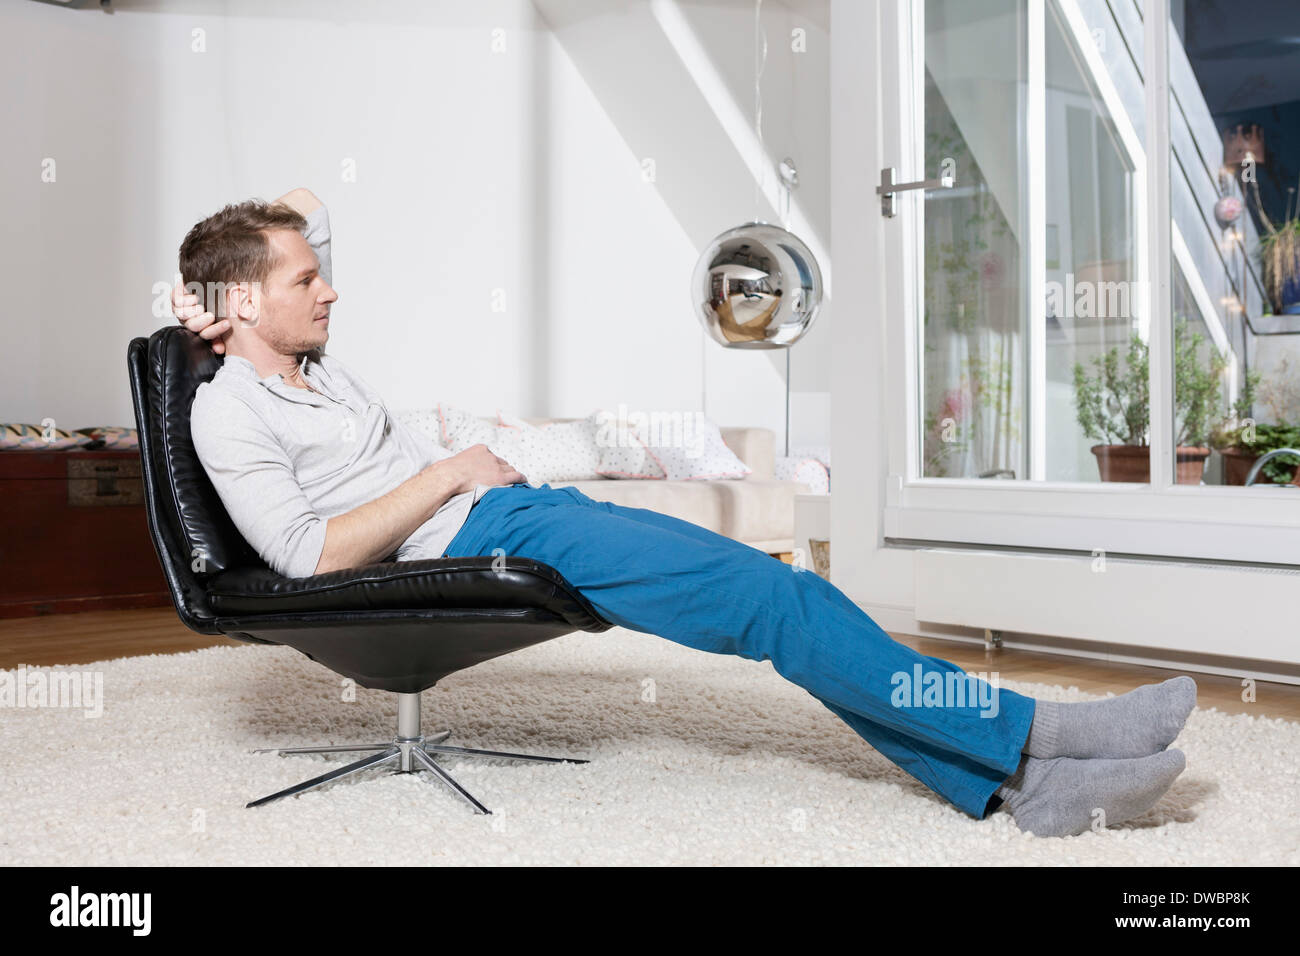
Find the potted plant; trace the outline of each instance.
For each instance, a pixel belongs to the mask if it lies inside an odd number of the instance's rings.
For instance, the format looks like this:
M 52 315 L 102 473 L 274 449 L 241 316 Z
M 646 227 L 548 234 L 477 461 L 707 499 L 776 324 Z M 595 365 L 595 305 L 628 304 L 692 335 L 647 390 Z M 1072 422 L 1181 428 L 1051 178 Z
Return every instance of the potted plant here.
M 1283 448 L 1300 448 L 1300 423 L 1290 424 L 1300 412 L 1300 382 L 1285 354 L 1275 365 L 1268 381 L 1259 388 L 1259 398 L 1276 424 L 1260 424 L 1253 417 L 1257 386 L 1261 386 L 1261 374 L 1255 371 L 1247 373 L 1240 398 L 1234 405 L 1235 416 L 1223 422 L 1211 437 L 1211 443 L 1224 459 L 1224 485 L 1243 485 L 1256 460 L 1269 452 Z M 1300 459 L 1293 455 L 1281 455 L 1266 461 L 1255 480 L 1256 484 L 1288 484 L 1300 486 Z
M 1216 438 L 1216 442 L 1225 442 L 1219 449 L 1224 461 L 1224 485 L 1244 485 L 1247 476 L 1256 459 L 1269 452 L 1281 448 L 1300 448 L 1300 425 L 1247 423 L 1247 425 L 1224 430 Z M 1293 455 L 1277 456 L 1265 463 L 1256 479 L 1257 484 L 1300 484 L 1300 459 Z
M 1243 485 L 1254 460 L 1264 451 L 1255 445 L 1258 427 L 1251 418 L 1257 389 L 1261 379 L 1260 372 L 1252 370 L 1246 374 L 1242 390 L 1232 409 L 1233 413 L 1212 430 L 1209 445 L 1219 452 L 1223 460 L 1223 484 L 1228 485 Z
M 1288 204 L 1287 217 L 1280 225 L 1275 226 L 1264 211 L 1256 183 L 1254 190 L 1257 208 L 1265 230 L 1259 241 L 1257 252 L 1269 296 L 1280 314 L 1300 314 L 1300 217 L 1292 214 Z
M 1092 446 L 1102 481 L 1143 482 L 1150 481 L 1148 440 L 1149 420 L 1149 357 L 1147 344 L 1134 332 L 1131 337 L 1123 373 L 1119 367 L 1118 348 L 1112 348 L 1104 356 L 1092 359 L 1098 376 L 1088 376 L 1082 363 L 1074 363 L 1074 379 L 1077 419 L 1085 435 L 1101 443 Z M 1204 340 L 1200 333 L 1186 334 L 1187 318 L 1180 315 L 1175 322 L 1175 359 L 1176 483 L 1199 484 L 1211 448 L 1207 446 L 1220 395 L 1220 379 L 1228 361 L 1214 350 L 1208 370 L 1200 361 L 1197 353 Z

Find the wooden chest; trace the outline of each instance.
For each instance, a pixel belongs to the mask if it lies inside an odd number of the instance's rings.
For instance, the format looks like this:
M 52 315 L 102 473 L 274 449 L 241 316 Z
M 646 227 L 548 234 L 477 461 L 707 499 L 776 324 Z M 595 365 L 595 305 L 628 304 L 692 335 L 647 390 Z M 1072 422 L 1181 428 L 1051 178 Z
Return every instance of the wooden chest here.
M 171 603 L 166 582 L 148 530 L 143 498 L 140 454 L 135 450 L 6 451 L 0 451 L 0 618 L 115 608 L 157 606 Z

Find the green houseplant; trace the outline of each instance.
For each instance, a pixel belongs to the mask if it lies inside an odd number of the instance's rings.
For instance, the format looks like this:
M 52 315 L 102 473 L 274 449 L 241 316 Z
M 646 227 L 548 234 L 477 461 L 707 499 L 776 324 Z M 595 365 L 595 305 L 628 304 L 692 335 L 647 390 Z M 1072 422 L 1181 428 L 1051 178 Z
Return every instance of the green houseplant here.
M 1102 481 L 1146 482 L 1150 480 L 1148 441 L 1150 411 L 1148 378 L 1149 360 L 1148 345 L 1134 332 L 1130 339 L 1123 371 L 1120 367 L 1118 347 L 1092 360 L 1098 375 L 1090 377 L 1082 363 L 1074 363 L 1074 383 L 1077 419 L 1085 435 L 1099 442 L 1090 449 L 1097 458 Z M 1220 411 L 1221 378 L 1228 362 L 1214 349 L 1208 369 L 1197 356 L 1204 339 L 1199 333 L 1188 334 L 1186 316 L 1179 316 L 1175 323 L 1175 354 L 1174 358 L 1177 483 L 1198 484 L 1211 451 L 1207 444 Z
M 1257 423 L 1250 417 L 1262 376 L 1257 370 L 1246 373 L 1241 394 L 1233 406 L 1234 415 L 1226 419 L 1212 432 L 1210 443 L 1224 459 L 1224 485 L 1243 485 L 1256 459 L 1274 450 L 1284 448 L 1300 448 L 1300 424 L 1289 424 L 1281 419 L 1281 410 L 1272 400 L 1273 414 L 1280 419 L 1276 424 Z M 1267 461 L 1255 479 L 1258 484 L 1300 484 L 1300 456 L 1284 455 Z M 1277 371 L 1285 378 L 1287 364 L 1284 360 Z M 1270 394 L 1275 394 L 1279 389 L 1269 388 Z
M 1283 423 L 1273 424 L 1250 424 L 1224 430 L 1215 440 L 1224 459 L 1224 483 L 1228 485 L 1244 485 L 1247 476 L 1256 459 L 1269 452 L 1281 448 L 1300 448 L 1300 426 Z M 1285 455 L 1266 461 L 1255 483 L 1300 484 L 1300 459 L 1292 455 Z
M 1222 421 L 1211 433 L 1209 444 L 1220 453 L 1224 462 L 1224 485 L 1243 485 L 1256 458 L 1275 447 L 1286 447 L 1285 442 L 1280 440 L 1286 436 L 1285 426 L 1279 431 L 1278 426 L 1260 425 L 1250 419 L 1261 377 L 1259 371 L 1251 371 L 1246 374 L 1240 396 L 1233 406 L 1233 414 Z M 1265 466 L 1259 481 L 1268 481 L 1283 469 L 1279 462 L 1268 462 Z
M 1280 225 L 1275 225 L 1266 214 L 1259 193 L 1258 183 L 1254 183 L 1253 192 L 1257 209 L 1264 227 L 1264 233 L 1260 237 L 1257 253 L 1268 294 L 1279 314 L 1300 314 L 1300 217 L 1294 214 L 1288 201 L 1286 216 Z

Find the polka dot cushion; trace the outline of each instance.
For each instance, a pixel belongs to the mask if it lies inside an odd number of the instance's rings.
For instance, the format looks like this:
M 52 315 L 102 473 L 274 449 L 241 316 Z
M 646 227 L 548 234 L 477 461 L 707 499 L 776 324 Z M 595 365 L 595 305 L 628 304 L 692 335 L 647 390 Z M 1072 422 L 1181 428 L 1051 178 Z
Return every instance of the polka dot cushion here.
M 423 432 L 445 449 L 458 453 L 476 444 L 484 444 L 495 454 L 506 460 L 532 483 L 598 479 L 599 452 L 595 438 L 595 414 L 583 420 L 535 426 L 521 419 L 498 412 L 496 424 L 454 405 L 440 403 L 431 410 L 409 410 L 395 413 L 395 417 L 404 423 Z
M 430 438 L 436 445 L 445 448 L 441 432 L 440 419 L 436 409 L 426 409 L 395 410 L 390 413 L 392 418 Z
M 596 413 L 598 424 L 596 440 L 600 451 L 600 458 L 597 473 L 601 476 L 614 479 L 637 479 L 664 480 L 667 476 L 666 470 L 649 448 L 639 429 L 628 422 L 627 417 L 602 410 Z
M 640 478 L 662 478 L 675 481 L 689 480 L 740 479 L 750 475 L 752 470 L 727 447 L 717 426 L 701 413 L 657 412 L 628 414 L 625 407 L 620 406 L 619 414 L 606 413 L 605 430 L 611 438 L 603 447 L 601 473 L 609 477 Z
M 829 471 L 819 459 L 808 457 L 788 457 L 780 456 L 775 459 L 774 475 L 778 480 L 797 481 L 809 486 L 813 494 L 829 494 Z
M 532 482 L 544 482 L 590 480 L 599 477 L 600 451 L 596 443 L 598 412 L 578 421 L 549 423 L 538 427 L 516 417 L 498 413 L 499 428 L 513 432 L 513 439 L 527 462 L 529 470 L 516 465 Z
M 476 444 L 483 444 L 523 474 L 531 483 L 588 480 L 597 478 L 659 480 L 702 480 L 743 478 L 752 472 L 726 445 L 717 426 L 699 413 L 628 413 L 624 405 L 616 413 L 601 409 L 581 420 L 536 426 L 521 418 L 498 411 L 495 424 L 457 406 L 442 402 L 430 410 L 401 411 L 394 415 L 408 425 L 422 431 L 440 445 L 456 454 Z
M 439 423 L 440 444 L 454 452 L 458 453 L 476 444 L 486 444 L 490 446 L 498 435 L 498 427 L 468 411 L 445 403 L 439 403 L 436 407 Z M 494 453 L 507 457 L 493 447 Z M 511 464 L 520 470 L 519 465 L 512 461 Z

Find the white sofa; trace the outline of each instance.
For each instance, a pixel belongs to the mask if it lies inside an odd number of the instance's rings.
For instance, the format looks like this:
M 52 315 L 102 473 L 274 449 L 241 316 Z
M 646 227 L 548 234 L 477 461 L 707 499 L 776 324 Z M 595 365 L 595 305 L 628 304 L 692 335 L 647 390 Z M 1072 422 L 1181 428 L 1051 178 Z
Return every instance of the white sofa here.
M 552 487 L 572 486 L 594 499 L 626 506 L 650 509 L 684 519 L 772 554 L 792 551 L 794 543 L 794 495 L 813 491 L 807 484 L 775 479 L 775 437 L 772 429 L 753 427 L 721 427 L 720 432 L 729 449 L 753 471 L 742 479 L 687 480 L 677 481 L 638 479 L 601 479 L 551 483 Z M 565 418 L 528 418 L 528 422 L 536 426 L 576 420 Z

